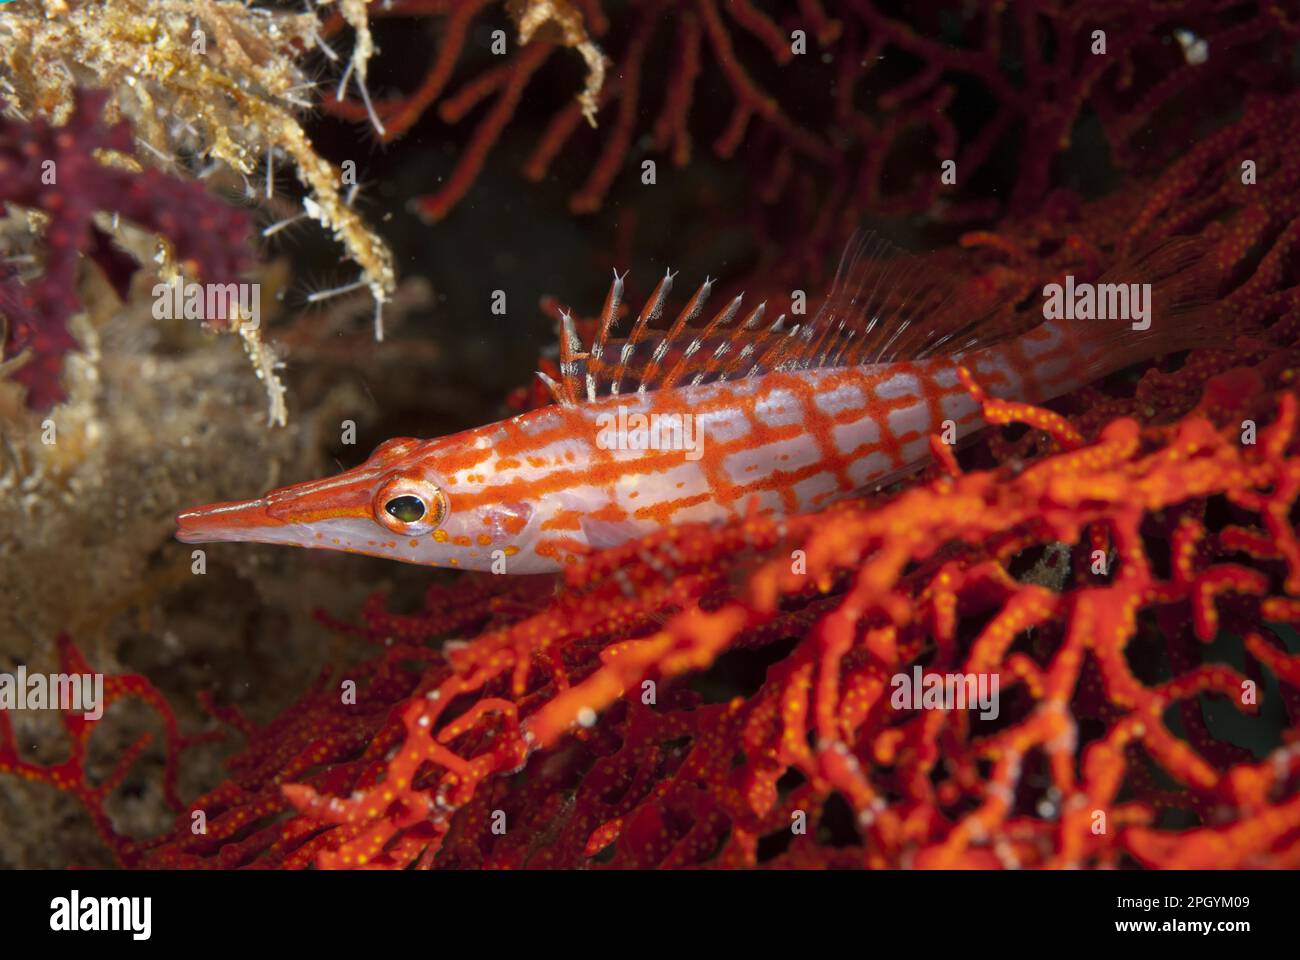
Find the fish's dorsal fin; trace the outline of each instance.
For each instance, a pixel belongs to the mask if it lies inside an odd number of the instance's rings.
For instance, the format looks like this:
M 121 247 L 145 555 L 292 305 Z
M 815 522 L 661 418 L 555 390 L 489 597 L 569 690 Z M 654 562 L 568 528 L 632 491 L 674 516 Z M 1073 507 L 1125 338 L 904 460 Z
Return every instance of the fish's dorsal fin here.
M 676 275 L 668 270 L 645 303 L 625 338 L 615 337 L 627 274 L 615 274 L 599 317 L 590 349 L 584 353 L 571 315 L 561 312 L 559 382 L 540 374 L 558 403 L 570 405 L 607 396 L 742 379 L 774 371 L 880 364 L 962 353 L 1006 339 L 1008 332 L 989 323 L 993 309 L 971 312 L 956 294 L 958 288 L 950 274 L 935 275 L 922 258 L 910 255 L 874 234 L 859 232 L 851 239 L 842 256 L 835 278 L 811 320 L 791 325 L 784 313 L 772 319 L 766 302 L 760 303 L 741 318 L 743 293 L 720 308 L 703 327 L 696 327 L 716 281 L 706 278 L 666 331 L 657 329 Z
M 681 312 L 666 335 L 659 340 L 641 376 L 638 392 L 645 392 L 653 387 L 655 379 L 671 344 L 678 341 L 683 335 L 688 325 L 700 315 L 711 291 L 713 281 L 707 275 L 703 283 Z M 710 323 L 710 327 L 716 324 L 721 314 Z
M 950 273 L 935 274 L 933 265 L 873 234 L 859 232 L 851 239 L 842 256 L 834 282 L 809 325 L 809 346 L 798 355 L 795 368 L 871 365 L 956 355 L 997 343 L 1014 334 L 1010 328 L 990 322 L 1004 305 L 994 303 L 973 309 L 959 297 L 959 283 Z

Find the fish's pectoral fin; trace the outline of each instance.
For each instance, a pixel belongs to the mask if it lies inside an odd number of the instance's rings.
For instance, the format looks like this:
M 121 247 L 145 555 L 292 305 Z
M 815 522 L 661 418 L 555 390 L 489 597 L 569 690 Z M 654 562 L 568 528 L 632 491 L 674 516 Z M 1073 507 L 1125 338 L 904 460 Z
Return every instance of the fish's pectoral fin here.
M 579 526 L 589 545 L 595 550 L 606 550 L 641 538 L 649 532 L 642 525 L 628 520 L 615 521 L 595 518 L 590 516 L 585 516 L 579 519 Z

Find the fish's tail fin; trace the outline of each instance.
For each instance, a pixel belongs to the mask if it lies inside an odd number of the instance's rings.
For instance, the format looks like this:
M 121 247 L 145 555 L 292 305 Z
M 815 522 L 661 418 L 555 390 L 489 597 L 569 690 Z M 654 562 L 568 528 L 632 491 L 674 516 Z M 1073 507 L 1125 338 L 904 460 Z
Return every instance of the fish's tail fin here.
M 1217 297 L 1219 280 L 1207 261 L 1210 245 L 1204 238 L 1177 237 L 1125 257 L 1104 272 L 1094 284 L 1050 284 L 1044 290 L 1044 316 L 1047 321 L 1065 325 L 1079 349 L 1076 379 L 1087 383 L 1141 361 L 1184 350 L 1225 344 L 1231 338 L 1221 319 Z M 1073 301 L 1054 306 L 1053 297 Z
M 1106 282 L 1112 274 L 1119 283 L 1125 274 L 1151 286 L 1150 310 L 1153 345 L 1159 348 L 1149 352 L 1152 356 L 1199 347 L 1216 346 L 1226 341 L 1225 332 L 1216 321 L 1220 277 L 1210 264 L 1211 242 L 1201 237 L 1174 237 L 1122 260 L 1104 274 L 1099 282 Z

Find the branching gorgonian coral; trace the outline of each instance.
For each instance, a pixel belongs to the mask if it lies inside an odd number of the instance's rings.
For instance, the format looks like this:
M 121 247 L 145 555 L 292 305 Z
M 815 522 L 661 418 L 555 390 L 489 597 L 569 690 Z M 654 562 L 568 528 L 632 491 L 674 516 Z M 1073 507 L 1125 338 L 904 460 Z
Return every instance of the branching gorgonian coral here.
M 334 61 L 341 58 L 320 37 L 316 12 L 287 13 L 229 0 L 36 0 L 7 9 L 0 21 L 0 89 L 14 112 L 62 123 L 72 109 L 76 87 L 111 90 L 107 119 L 128 119 L 134 127 L 142 158 L 164 168 L 186 163 L 202 177 L 226 165 L 245 178 L 250 198 L 256 191 L 251 178 L 265 166 L 269 191 L 276 161 L 289 161 L 306 191 L 304 214 L 329 230 L 361 270 L 354 286 L 367 286 L 376 301 L 376 334 L 381 334 L 380 309 L 395 287 L 391 253 L 351 207 L 338 169 L 317 154 L 297 118 L 310 104 L 315 83 L 304 70 L 302 57 L 315 49 Z M 339 9 L 357 37 L 343 86 L 354 77 L 364 94 L 367 62 L 374 52 L 361 0 L 348 0 Z
M 128 123 L 105 124 L 101 116 L 106 93 L 77 91 L 61 126 L 37 119 L 27 123 L 0 116 L 0 197 L 11 210 L 11 218 L 40 240 L 39 253 L 13 258 L 0 273 L 1 372 L 25 386 L 28 406 L 41 411 L 64 398 L 61 375 L 65 353 L 77 347 L 68 322 L 83 306 L 77 277 L 82 257 L 95 262 L 124 294 L 136 265 L 111 242 L 110 232 L 119 217 L 158 236 L 161 259 L 182 263 L 209 282 L 225 283 L 249 268 L 249 216 L 208 193 L 201 185 L 156 170 L 120 169 L 134 156 Z M 272 420 L 283 420 L 283 407 L 272 365 L 253 328 L 244 337 L 271 394 Z M 124 162 L 109 166 L 96 158 L 108 154 Z M 101 230 L 96 214 L 114 214 Z M 15 270 L 13 263 L 34 265 L 34 270 Z

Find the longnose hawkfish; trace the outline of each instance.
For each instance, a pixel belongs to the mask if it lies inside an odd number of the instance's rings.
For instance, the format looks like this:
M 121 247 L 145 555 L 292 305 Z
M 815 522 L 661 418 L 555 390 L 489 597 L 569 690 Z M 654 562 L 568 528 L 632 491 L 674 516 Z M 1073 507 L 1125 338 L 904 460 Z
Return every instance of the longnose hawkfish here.
M 919 469 L 930 458 L 929 437 L 949 421 L 964 437 L 983 427 L 979 406 L 959 380 L 959 365 L 966 367 L 991 396 L 1030 402 L 1049 400 L 1140 360 L 1205 341 L 1205 315 L 1155 288 L 1152 323 L 1131 323 L 1131 317 L 1048 319 L 1015 334 L 975 318 L 949 279 L 927 277 L 919 260 L 887 251 L 883 242 L 859 239 L 846 250 L 834 284 L 810 322 L 788 327 L 784 315 L 766 323 L 764 303 L 741 317 L 741 296 L 730 301 L 703 327 L 698 323 L 713 282 L 706 280 L 666 331 L 659 324 L 674 275 L 664 276 L 622 340 L 612 336 L 620 311 L 624 280 L 615 273 L 590 349 L 583 352 L 570 316 L 561 318 L 559 381 L 542 376 L 557 402 L 506 420 L 437 439 L 394 438 L 380 444 L 362 465 L 325 479 L 275 489 L 254 500 L 205 506 L 179 513 L 177 537 L 184 542 L 255 541 L 371 554 L 419 564 L 522 574 L 552 572 L 588 553 L 639 538 L 670 524 L 727 521 L 753 510 L 778 516 L 810 511 Z M 1175 278 L 1191 261 L 1185 248 L 1167 245 L 1133 269 L 1147 279 Z

